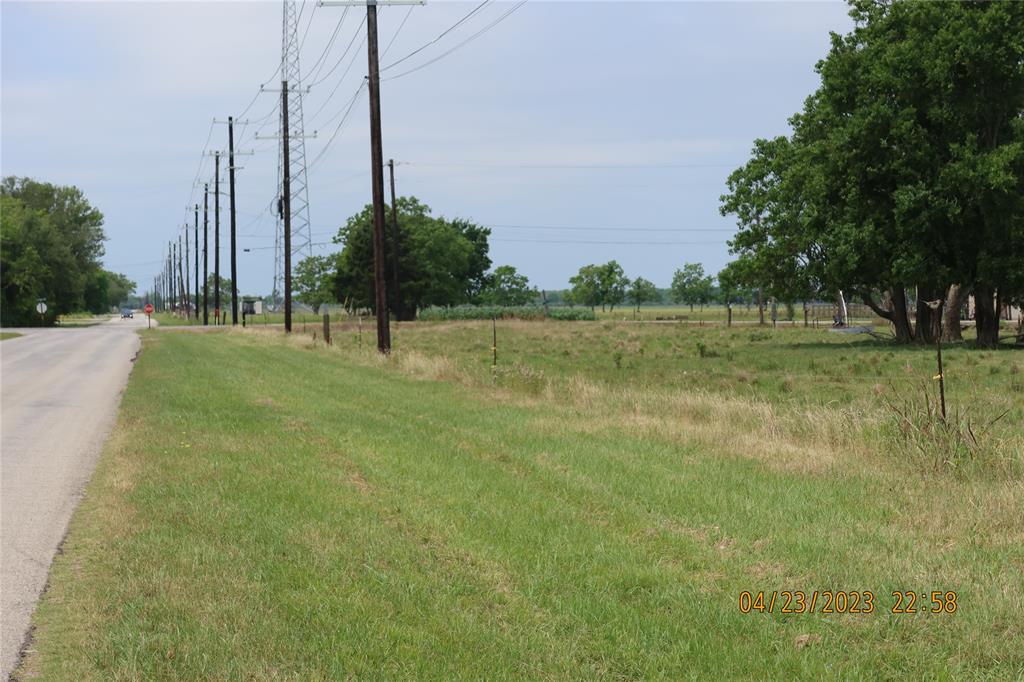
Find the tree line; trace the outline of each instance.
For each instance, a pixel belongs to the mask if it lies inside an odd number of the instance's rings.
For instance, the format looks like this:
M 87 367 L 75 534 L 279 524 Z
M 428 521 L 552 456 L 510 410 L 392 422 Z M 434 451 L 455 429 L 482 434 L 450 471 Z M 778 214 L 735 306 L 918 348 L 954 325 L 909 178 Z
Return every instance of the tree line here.
M 90 204 L 77 187 L 61 186 L 13 176 L 4 178 L 0 186 L 0 285 L 3 291 L 0 318 L 4 326 L 27 326 L 53 323 L 59 315 L 78 312 L 105 313 L 127 301 L 137 286 L 124 275 L 105 270 L 100 261 L 104 251 L 103 214 Z M 38 300 L 46 301 L 47 311 L 42 320 L 36 310 Z
M 1003 304 L 1024 304 L 1024 39 L 1024 3 L 943 3 L 854 1 L 850 5 L 856 28 L 847 35 L 832 34 L 831 50 L 815 67 L 821 83 L 790 121 L 791 135 L 755 141 L 750 161 L 730 175 L 720 212 L 737 217 L 738 233 L 730 245 L 737 258 L 726 273 L 727 281 L 764 288 L 768 294 L 784 299 L 831 298 L 841 291 L 858 298 L 893 325 L 898 342 L 933 342 L 942 325 L 941 308 L 950 314 L 945 328 L 953 338 L 960 336 L 959 312 L 967 294 L 974 295 L 978 346 L 995 347 L 999 341 L 999 315 Z

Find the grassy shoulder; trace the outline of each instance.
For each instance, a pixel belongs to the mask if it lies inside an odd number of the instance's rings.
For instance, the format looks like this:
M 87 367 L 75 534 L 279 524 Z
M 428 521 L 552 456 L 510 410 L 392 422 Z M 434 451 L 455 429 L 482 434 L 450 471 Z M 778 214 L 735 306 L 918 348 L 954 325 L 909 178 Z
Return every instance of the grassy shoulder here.
M 16 338 L 22 336 L 22 334 L 15 332 L 0 332 L 0 341 L 10 339 Z
M 49 679 L 430 678 L 1011 677 L 1022 669 L 1024 538 L 1019 516 L 1024 494 L 1017 478 L 976 479 L 921 473 L 849 439 L 822 405 L 808 425 L 797 419 L 807 405 L 769 411 L 757 397 L 583 380 L 574 375 L 536 387 L 522 373 L 483 380 L 439 355 L 402 349 L 404 325 L 389 361 L 338 336 L 331 349 L 298 334 L 289 339 L 256 329 L 216 335 L 149 331 L 125 395 L 119 420 L 77 514 L 35 619 L 36 641 L 21 674 Z M 740 613 L 741 591 L 873 591 L 873 614 Z M 956 614 L 891 614 L 896 591 L 957 593 Z

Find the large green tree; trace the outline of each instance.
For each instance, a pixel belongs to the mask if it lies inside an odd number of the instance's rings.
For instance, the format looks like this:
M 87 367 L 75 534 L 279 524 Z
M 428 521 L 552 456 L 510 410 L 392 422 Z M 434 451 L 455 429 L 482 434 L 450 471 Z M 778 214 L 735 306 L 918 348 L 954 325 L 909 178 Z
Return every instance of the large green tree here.
M 736 215 L 740 229 L 732 245 L 750 285 L 764 286 L 782 299 L 847 292 L 856 295 L 893 323 L 898 340 L 933 341 L 940 319 L 926 303 L 949 295 L 953 283 L 972 290 L 977 302 L 978 345 L 989 347 L 998 343 L 997 305 L 1024 290 L 1024 217 L 1024 5 L 1017 3 L 971 3 L 879 2 L 857 0 L 850 9 L 857 26 L 849 35 L 833 35 L 829 55 L 816 66 L 822 83 L 791 120 L 792 136 L 756 142 L 751 160 L 731 176 L 721 211 Z M 907 314 L 908 288 L 916 301 L 916 327 Z
M 386 230 L 385 247 L 385 276 L 389 307 L 400 320 L 414 319 L 417 310 L 429 306 L 448 306 L 477 302 L 486 283 L 487 271 L 490 267 L 488 238 L 491 230 L 468 221 L 431 216 L 431 209 L 414 197 L 400 197 L 397 201 L 398 255 L 396 260 L 391 229 Z M 374 308 L 373 283 L 372 209 L 369 204 L 359 213 L 349 218 L 334 241 L 343 245 L 342 251 L 336 256 L 334 290 L 338 300 L 344 302 L 350 308 Z M 396 261 L 398 270 L 399 292 L 396 298 L 393 284 Z
M 100 265 L 104 239 L 102 214 L 91 206 L 79 189 L 38 182 L 27 178 L 6 177 L 0 185 L 0 275 L 2 281 L 3 297 L 0 316 L 4 325 L 38 324 L 40 319 L 34 309 L 39 298 L 47 299 L 47 321 L 52 322 L 58 315 L 93 308 L 102 312 L 107 306 L 107 278 Z

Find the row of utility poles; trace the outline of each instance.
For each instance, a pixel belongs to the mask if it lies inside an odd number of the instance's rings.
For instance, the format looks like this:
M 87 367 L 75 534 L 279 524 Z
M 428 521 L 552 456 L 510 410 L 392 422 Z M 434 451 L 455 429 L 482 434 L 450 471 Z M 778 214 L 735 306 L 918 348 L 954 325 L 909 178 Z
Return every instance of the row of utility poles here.
M 194 316 L 198 322 L 200 314 L 200 279 L 199 204 L 193 205 L 194 213 L 193 236 L 193 258 L 189 257 L 188 225 L 183 226 L 184 249 L 180 235 L 177 244 L 169 242 L 163 269 L 156 277 L 153 284 L 153 301 L 157 309 L 169 312 L 183 312 L 187 318 Z M 226 122 L 228 127 L 229 216 L 230 220 L 231 323 L 238 324 L 236 209 L 235 156 L 253 152 L 236 152 L 234 142 L 234 118 L 229 116 Z M 222 320 L 220 293 L 220 164 L 221 150 L 211 154 L 214 158 L 215 169 L 214 180 L 214 324 L 220 324 Z M 205 183 L 203 197 L 202 282 L 201 296 L 202 324 L 209 325 L 209 184 Z M 190 265 L 194 268 L 194 289 L 190 291 L 189 283 Z
M 370 128 L 374 277 L 374 299 L 376 316 L 378 351 L 389 354 L 391 347 L 387 285 L 385 278 L 385 224 L 384 165 L 382 145 L 377 17 L 377 5 L 424 5 L 426 0 L 322 0 L 318 6 L 365 6 L 367 11 L 368 81 Z M 284 323 L 286 334 L 292 331 L 291 205 L 290 138 L 288 108 L 289 81 L 281 80 L 281 138 L 283 165 L 281 196 L 277 207 L 283 219 Z M 189 297 L 181 265 L 182 249 L 170 243 L 166 267 L 153 283 L 157 298 L 164 310 L 177 308 L 178 297 L 182 300 L 185 313 L 189 314 Z M 232 324 L 238 323 L 237 289 L 235 193 L 233 119 L 228 117 L 230 206 L 232 306 Z M 219 187 L 220 151 L 213 153 L 215 160 L 214 193 L 214 303 L 215 317 L 220 320 L 220 271 L 219 244 L 220 234 Z M 394 161 L 390 160 L 392 211 L 391 231 L 394 259 L 392 270 L 393 299 L 398 309 L 399 294 L 397 205 L 395 200 Z M 208 295 L 208 184 L 204 188 L 203 217 L 203 264 L 202 295 L 203 325 L 209 324 Z M 199 311 L 199 264 L 198 203 L 195 208 L 194 244 L 196 319 Z M 174 276 L 176 259 L 178 276 Z

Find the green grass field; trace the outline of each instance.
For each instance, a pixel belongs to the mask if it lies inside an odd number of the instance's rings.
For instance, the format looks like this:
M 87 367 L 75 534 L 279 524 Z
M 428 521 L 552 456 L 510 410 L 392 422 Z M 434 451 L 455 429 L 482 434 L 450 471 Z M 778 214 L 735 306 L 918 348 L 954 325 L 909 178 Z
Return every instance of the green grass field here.
M 489 322 L 398 325 L 390 359 L 372 351 L 371 327 L 337 326 L 332 348 L 299 332 L 286 339 L 272 327 L 217 333 L 147 331 L 114 433 L 76 515 L 35 619 L 36 637 L 20 675 L 48 679 L 575 679 L 926 678 L 1011 679 L 1024 673 L 1024 525 L 1021 465 L 1024 353 L 949 349 L 947 375 L 951 405 L 970 405 L 980 423 L 1009 410 L 985 437 L 973 460 L 948 463 L 913 454 L 881 401 L 886 392 L 933 391 L 931 352 L 815 330 L 728 329 L 656 324 L 508 322 L 499 325 L 497 370 L 492 363 Z M 782 613 L 740 612 L 740 593 L 785 590 L 873 592 L 873 613 Z M 893 615 L 893 590 L 927 595 L 921 612 Z M 956 613 L 927 613 L 932 591 L 956 593 Z
M 15 338 L 22 336 L 22 334 L 15 332 L 0 332 L 0 341 Z

